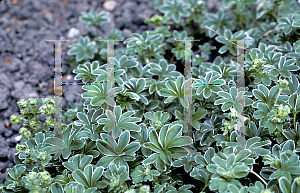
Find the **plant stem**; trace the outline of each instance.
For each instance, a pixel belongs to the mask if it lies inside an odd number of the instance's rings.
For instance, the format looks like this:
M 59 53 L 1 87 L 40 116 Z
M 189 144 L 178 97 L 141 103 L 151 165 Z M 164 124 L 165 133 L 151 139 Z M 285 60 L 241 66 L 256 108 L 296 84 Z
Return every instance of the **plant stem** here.
M 62 125 L 61 121 L 58 116 L 57 113 L 54 113 L 55 116 L 57 120 L 59 125 L 58 124 L 58 128 L 57 133 L 56 133 L 58 138 L 62 139 Z
M 174 56 L 174 53 L 171 59 L 170 63 L 171 65 L 174 59 L 175 54 Z
M 252 82 L 249 74 L 249 76 L 248 76 L 247 74 L 248 79 L 251 85 Z
M 280 89 L 277 97 L 276 98 L 275 103 L 274 101 L 274 106 L 275 106 L 278 99 L 282 90 Z
M 97 39 L 99 35 L 99 30 L 97 26 L 96 27 L 96 36 L 97 34 L 96 39 Z
M 271 15 L 275 18 L 277 25 L 279 23 L 278 20 L 278 19 L 273 12 L 272 10 Z
M 204 191 L 207 186 L 206 183 L 204 187 L 201 192 L 202 193 Z
M 296 127 L 296 117 L 297 113 L 294 113 L 293 122 L 295 131 L 297 134 Z
M 259 176 L 261 175 L 259 175 L 255 172 L 252 170 L 249 172 L 257 176 L 265 185 L 267 188 L 267 182 L 261 177 Z

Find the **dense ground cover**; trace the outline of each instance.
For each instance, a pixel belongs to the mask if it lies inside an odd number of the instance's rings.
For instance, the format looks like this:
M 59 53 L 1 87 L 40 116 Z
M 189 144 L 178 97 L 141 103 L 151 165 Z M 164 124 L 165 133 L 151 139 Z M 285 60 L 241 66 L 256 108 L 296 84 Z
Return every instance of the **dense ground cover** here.
M 70 105 L 64 111 L 62 121 L 55 116 L 59 101 L 50 98 L 22 100 L 17 101 L 22 115 L 10 117 L 13 124 L 21 125 L 22 145 L 18 145 L 14 161 L 17 165 L 10 169 L 2 191 L 7 192 L 166 192 L 253 192 L 257 193 L 284 192 L 300 192 L 299 145 L 299 118 L 300 104 L 299 93 L 300 24 L 299 3 L 294 1 L 261 1 L 251 0 L 222 2 L 216 13 L 211 13 L 206 9 L 205 2 L 194 0 L 151 0 L 152 5 L 160 13 L 144 20 L 146 24 L 155 26 L 154 30 L 149 30 L 133 34 L 124 41 L 125 49 L 117 42 L 113 58 L 106 59 L 109 53 L 108 42 L 99 42 L 97 33 L 93 35 L 80 37 L 78 42 L 70 44 L 67 54 L 73 57 L 69 62 L 77 81 L 95 83 L 82 86 L 81 104 Z M 109 21 L 108 12 L 88 12 L 81 13 L 79 21 L 98 30 Z M 122 35 L 113 29 L 104 39 L 122 39 Z M 245 76 L 244 86 L 240 88 L 239 73 Z M 190 46 L 192 58 L 186 45 L 188 40 L 194 40 Z M 237 46 L 237 40 L 247 40 L 243 46 Z M 188 59 L 192 59 L 192 68 L 186 67 Z M 58 132 L 56 123 L 61 125 L 62 133 Z M 109 107 L 113 100 L 117 104 L 113 107 Z M 241 62 L 237 62 L 241 57 L 246 59 Z M 110 84 L 112 77 L 114 82 Z M 242 122 L 243 128 L 239 128 Z

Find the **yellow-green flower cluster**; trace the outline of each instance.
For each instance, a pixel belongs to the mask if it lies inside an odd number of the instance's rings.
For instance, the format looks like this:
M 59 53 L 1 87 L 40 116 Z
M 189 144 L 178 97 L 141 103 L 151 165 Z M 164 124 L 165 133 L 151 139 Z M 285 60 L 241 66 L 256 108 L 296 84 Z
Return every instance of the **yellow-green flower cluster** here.
M 46 115 L 50 115 L 54 113 L 55 111 L 55 107 L 53 105 L 49 104 L 45 104 L 40 107 L 40 112 Z
M 26 187 L 30 190 L 31 193 L 39 191 L 43 190 L 41 191 L 47 192 L 47 190 L 53 181 L 53 180 L 50 175 L 48 171 L 38 172 L 39 173 L 32 171 L 34 172 L 31 172 L 22 178 L 23 182 L 24 182 Z
M 274 193 L 269 189 L 264 189 L 266 190 L 263 190 L 259 193 Z
M 49 116 L 50 117 L 47 117 L 45 122 L 46 124 L 46 126 L 50 127 L 54 127 L 54 119 L 53 118 Z
M 54 105 L 55 103 L 54 99 L 50 98 L 46 98 L 44 101 L 45 105 L 46 104 Z
M 146 176 L 150 175 L 151 171 L 151 169 L 149 165 L 147 165 L 149 164 L 145 165 L 145 172 L 144 172 Z
M 52 183 L 53 179 L 52 180 L 51 176 L 48 171 L 42 171 L 44 172 L 39 172 L 39 178 L 44 185 L 50 185 Z
M 28 181 L 26 182 L 32 184 L 30 185 L 36 186 L 40 185 L 39 181 L 35 179 L 38 179 L 38 173 L 34 172 L 30 172 L 27 176 L 24 177 L 24 181 Z
M 233 118 L 237 118 L 238 116 L 237 112 L 234 108 L 230 108 L 231 114 L 230 112 L 230 117 Z
M 21 100 L 17 102 L 17 103 L 21 110 L 22 109 L 29 107 L 28 106 L 27 101 L 26 101 L 23 99 L 21 99 Z
M 23 123 L 24 119 L 21 115 L 17 116 L 15 115 L 11 115 L 10 118 L 12 124 L 18 124 L 19 125 Z
M 111 187 L 115 187 L 119 186 L 119 179 L 117 177 L 113 176 L 112 177 L 110 185 Z
M 290 118 L 288 114 L 290 113 L 290 107 L 287 105 L 283 106 L 282 103 L 279 107 L 278 105 L 274 111 L 274 113 L 271 117 L 271 121 L 277 123 L 282 123 Z
M 155 121 L 157 122 L 152 122 L 153 127 L 156 129 L 160 128 L 162 125 L 161 121 Z
M 23 127 L 21 128 L 20 129 L 20 134 L 24 136 L 25 138 L 29 138 L 31 135 L 31 133 L 27 128 Z
M 129 189 L 124 193 L 136 193 L 135 189 Z
M 295 180 L 298 186 L 299 184 L 300 186 L 300 176 L 295 179 Z
M 29 126 L 32 128 L 38 127 L 40 124 L 40 123 L 39 119 L 35 118 L 36 119 L 31 119 L 29 122 Z
M 39 151 L 38 159 L 43 160 L 50 160 L 51 158 L 51 157 L 47 152 L 41 151 L 40 153 Z
M 36 106 L 37 100 L 35 99 L 29 98 L 28 101 L 31 106 L 34 107 Z
M 256 69 L 261 69 L 259 68 L 263 67 L 263 65 L 265 62 L 261 59 L 255 59 L 252 64 L 252 67 Z
M 142 185 L 144 186 L 140 187 L 139 192 L 140 193 L 150 193 L 150 187 L 147 185 Z
M 288 81 L 286 80 L 281 79 L 277 81 L 278 83 L 279 89 L 282 90 L 283 90 L 283 89 L 288 87 Z
M 158 15 L 155 15 L 149 19 L 147 19 L 145 20 L 147 24 L 153 24 L 158 27 L 162 25 L 163 24 L 162 20 L 163 22 L 163 17 Z
M 16 146 L 16 150 L 19 151 L 25 150 L 26 148 L 26 146 L 25 145 L 21 145 L 17 144 Z
M 234 128 L 234 124 L 235 125 L 233 121 L 229 121 L 223 120 L 222 123 L 223 121 L 223 126 L 225 126 L 220 129 L 223 131 L 223 135 L 225 135 L 229 133 L 230 134 Z
M 24 152 L 25 155 L 27 156 L 31 156 L 33 154 L 33 150 L 31 149 L 26 149 Z

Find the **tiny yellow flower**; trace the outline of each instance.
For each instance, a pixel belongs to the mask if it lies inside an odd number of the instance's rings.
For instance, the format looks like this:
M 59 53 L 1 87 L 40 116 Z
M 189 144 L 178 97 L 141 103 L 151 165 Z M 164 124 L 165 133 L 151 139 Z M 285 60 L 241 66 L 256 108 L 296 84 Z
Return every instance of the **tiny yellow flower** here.
M 264 189 L 266 190 L 262 190 L 261 193 L 273 193 L 268 189 Z
M 296 180 L 297 185 L 300 185 L 300 177 L 297 177 Z

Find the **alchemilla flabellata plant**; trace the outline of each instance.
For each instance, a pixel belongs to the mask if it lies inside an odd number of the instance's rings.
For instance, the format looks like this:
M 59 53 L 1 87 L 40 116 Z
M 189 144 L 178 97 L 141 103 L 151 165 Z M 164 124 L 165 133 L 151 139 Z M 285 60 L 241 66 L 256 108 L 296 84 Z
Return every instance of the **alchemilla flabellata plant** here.
M 67 55 L 74 56 L 70 62 L 74 67 L 75 80 L 95 83 L 82 86 L 81 105 L 71 104 L 64 110 L 62 120 L 58 117 L 59 101 L 50 98 L 19 100 L 20 115 L 11 115 L 11 122 L 20 126 L 22 144 L 16 146 L 15 166 L 9 169 L 5 184 L 0 185 L 0 192 L 37 193 L 175 193 L 210 192 L 231 193 L 300 193 L 300 129 L 299 125 L 300 99 L 299 70 L 300 48 L 300 15 L 299 2 L 288 0 L 281 1 L 277 0 L 260 1 L 256 0 L 226 0 L 221 2 L 219 10 L 213 14 L 207 11 L 205 2 L 198 0 L 152 0 L 151 3 L 160 13 L 144 20 L 146 24 L 154 26 L 155 30 L 145 31 L 141 34 L 135 33 L 121 43 L 116 41 L 114 56 L 107 59 L 109 52 L 107 41 L 97 41 L 98 39 L 119 40 L 123 38 L 121 32 L 114 29 L 107 36 L 85 37 L 79 38 L 77 43 L 71 45 Z M 103 11 L 99 13 L 91 12 L 83 13 L 79 20 L 89 27 L 101 28 L 102 24 L 109 21 L 107 12 Z M 187 40 L 191 41 L 191 68 L 184 66 L 189 56 L 186 52 Z M 109 72 L 113 73 L 114 81 L 111 89 L 107 93 Z M 239 76 L 245 77 L 245 86 L 241 87 Z M 106 70 L 112 62 L 114 66 L 114 71 Z M 116 106 L 110 108 L 111 100 L 112 95 Z M 244 44 L 238 46 L 237 40 L 244 40 Z

